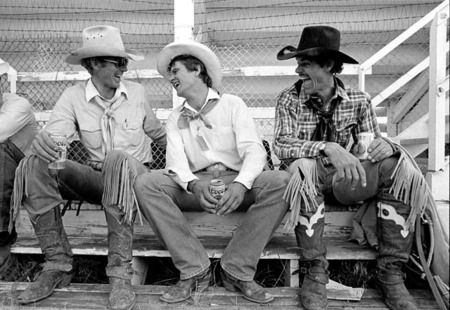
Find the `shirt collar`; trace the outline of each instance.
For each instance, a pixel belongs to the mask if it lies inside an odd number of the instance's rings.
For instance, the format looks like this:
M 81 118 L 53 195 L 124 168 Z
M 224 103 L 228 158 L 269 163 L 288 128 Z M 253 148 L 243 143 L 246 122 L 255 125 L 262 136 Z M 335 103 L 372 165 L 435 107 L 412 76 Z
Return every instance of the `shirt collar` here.
M 98 96 L 104 100 L 106 100 L 99 93 L 97 89 L 93 83 L 91 78 L 87 81 L 86 88 L 86 100 L 88 103 L 92 99 Z M 121 81 L 119 87 L 119 88 L 116 89 L 116 94 L 115 92 L 114 98 L 118 97 L 123 93 L 127 98 L 128 96 L 127 90 L 125 86 Z
M 213 89 L 209 88 L 208 91 L 208 93 L 205 101 L 201 108 L 203 108 L 210 99 L 220 99 L 220 95 L 215 91 Z M 183 103 L 182 108 L 186 108 L 191 110 L 195 112 L 198 112 L 188 104 L 187 100 L 186 99 Z

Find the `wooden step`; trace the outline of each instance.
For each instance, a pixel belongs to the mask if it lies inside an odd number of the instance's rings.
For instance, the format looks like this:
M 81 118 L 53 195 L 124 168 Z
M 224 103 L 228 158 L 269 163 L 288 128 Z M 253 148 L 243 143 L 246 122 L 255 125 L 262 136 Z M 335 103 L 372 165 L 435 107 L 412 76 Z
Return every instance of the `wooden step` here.
M 268 304 L 262 305 L 251 302 L 243 298 L 240 293 L 228 292 L 222 287 L 213 286 L 205 293 L 194 293 L 193 297 L 181 303 L 169 304 L 160 301 L 159 297 L 169 287 L 165 286 L 140 285 L 133 288 L 136 293 L 136 304 L 133 309 L 146 310 L 197 310 L 204 309 L 227 310 L 267 310 L 272 309 L 281 310 L 299 310 L 298 288 L 267 288 L 267 291 L 275 296 L 275 300 Z M 0 282 L 0 306 L 6 310 L 26 309 L 41 310 L 94 310 L 107 309 L 109 290 L 109 285 L 89 284 L 70 284 L 66 289 L 56 289 L 54 294 L 47 298 L 38 302 L 27 305 L 18 306 L 14 301 L 16 296 L 27 287 L 28 283 L 22 283 Z M 339 310 L 383 310 L 388 309 L 382 300 L 378 292 L 372 289 L 367 289 L 364 293 L 360 301 L 338 300 L 342 297 L 339 291 L 328 291 L 328 309 Z M 426 290 L 410 290 L 420 310 L 439 309 L 430 291 Z
M 107 240 L 107 229 L 104 211 L 95 205 L 89 205 L 77 215 L 77 210 L 68 210 L 63 217 L 64 226 L 74 255 L 107 255 L 108 251 Z M 347 240 L 351 232 L 352 219 L 354 212 L 341 207 L 337 209 L 329 206 L 325 218 L 324 241 L 327 247 L 327 259 L 332 260 L 372 260 L 377 257 L 377 253 L 367 245 L 362 246 Z M 183 212 L 207 252 L 208 256 L 212 259 L 221 257 L 235 230 L 244 217 L 244 213 L 236 212 L 223 217 L 203 212 Z M 133 254 L 133 268 L 137 271 L 132 279 L 133 284 L 143 284 L 149 267 L 146 257 L 170 257 L 170 253 L 163 247 L 146 221 L 139 223 L 139 217 L 134 225 Z M 299 253 L 294 231 L 287 231 L 282 223 L 262 253 L 260 259 L 269 259 L 284 260 L 286 265 L 285 282 L 287 286 L 298 287 L 299 279 L 295 272 L 298 268 Z M 41 250 L 26 211 L 22 210 L 16 225 L 18 239 L 11 248 L 11 252 L 17 254 L 41 254 Z

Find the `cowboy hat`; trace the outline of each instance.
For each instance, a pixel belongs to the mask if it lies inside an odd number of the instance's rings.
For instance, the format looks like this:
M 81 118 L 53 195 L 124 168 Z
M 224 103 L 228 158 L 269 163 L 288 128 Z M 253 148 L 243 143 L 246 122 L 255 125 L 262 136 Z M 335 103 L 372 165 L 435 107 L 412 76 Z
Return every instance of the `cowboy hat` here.
M 8 72 L 9 68 L 9 64 L 5 62 L 1 62 L 3 63 L 0 63 L 0 75 L 2 75 Z
M 168 67 L 170 63 L 176 56 L 183 55 L 190 55 L 199 59 L 205 66 L 208 74 L 212 81 L 212 87 L 216 88 L 220 85 L 222 78 L 222 74 L 220 61 L 214 52 L 206 46 L 193 40 L 184 40 L 171 43 L 165 46 L 159 54 L 157 60 L 157 70 L 164 78 L 169 79 Z
M 325 55 L 335 60 L 341 61 L 344 63 L 357 64 L 358 62 L 351 57 L 339 51 L 340 45 L 340 32 L 335 28 L 327 26 L 310 26 L 304 28 L 297 49 L 292 46 L 287 46 L 278 52 L 277 57 L 278 60 L 287 60 L 295 57 L 308 56 L 314 56 Z
M 126 58 L 138 61 L 144 59 L 144 56 L 139 52 L 135 50 L 125 48 L 120 35 L 120 30 L 111 26 L 101 25 L 99 26 L 94 26 L 86 28 L 82 31 L 83 43 L 83 47 L 72 52 L 66 59 L 67 63 L 75 65 L 80 64 L 82 59 L 86 58 L 102 56 L 119 57 Z

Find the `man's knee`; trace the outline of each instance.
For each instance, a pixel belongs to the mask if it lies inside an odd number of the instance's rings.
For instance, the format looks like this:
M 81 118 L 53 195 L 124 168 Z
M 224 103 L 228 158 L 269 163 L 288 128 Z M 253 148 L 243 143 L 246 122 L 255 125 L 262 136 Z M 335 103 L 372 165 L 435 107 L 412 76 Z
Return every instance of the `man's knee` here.
M 398 163 L 399 159 L 399 157 L 397 156 L 393 156 L 389 157 L 380 161 L 379 170 L 380 173 L 385 176 L 390 177 L 393 173 Z

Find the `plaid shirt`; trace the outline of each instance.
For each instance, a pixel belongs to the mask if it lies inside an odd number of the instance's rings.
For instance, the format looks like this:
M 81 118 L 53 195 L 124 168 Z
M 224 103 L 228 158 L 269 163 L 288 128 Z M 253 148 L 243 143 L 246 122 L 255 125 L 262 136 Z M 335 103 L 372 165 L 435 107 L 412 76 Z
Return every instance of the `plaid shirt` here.
M 294 84 L 281 92 L 277 99 L 275 123 L 275 130 L 274 151 L 280 160 L 284 161 L 288 161 L 299 158 L 320 157 L 319 148 L 325 142 L 317 141 L 311 141 L 314 132 L 319 120 L 317 113 L 312 109 L 306 106 L 305 103 L 309 98 L 302 89 L 299 95 Z M 335 127 L 335 142 L 348 150 L 357 142 L 357 134 L 361 132 L 373 132 L 376 137 L 381 137 L 380 131 L 374 111 L 371 105 L 370 98 L 368 94 L 344 85 L 339 79 L 335 78 L 336 93 L 325 108 L 327 111 L 333 100 L 341 100 L 336 109 L 332 117 L 332 121 Z M 328 159 L 324 158 L 325 163 L 329 163 Z

